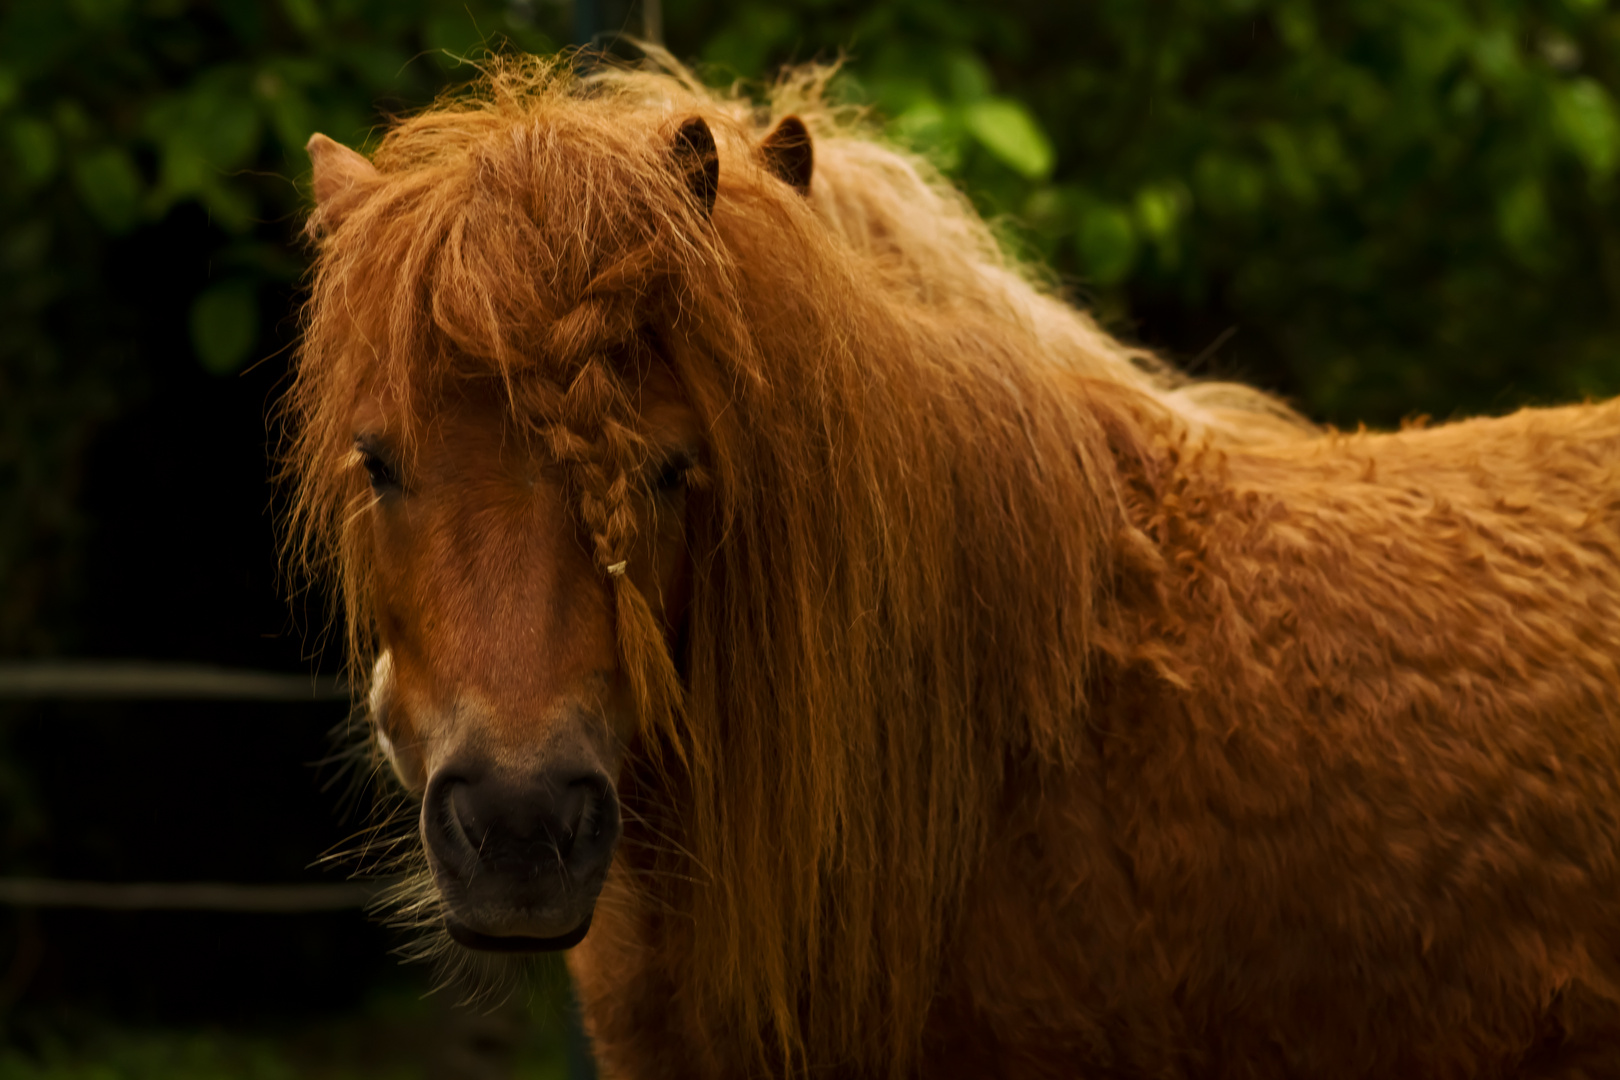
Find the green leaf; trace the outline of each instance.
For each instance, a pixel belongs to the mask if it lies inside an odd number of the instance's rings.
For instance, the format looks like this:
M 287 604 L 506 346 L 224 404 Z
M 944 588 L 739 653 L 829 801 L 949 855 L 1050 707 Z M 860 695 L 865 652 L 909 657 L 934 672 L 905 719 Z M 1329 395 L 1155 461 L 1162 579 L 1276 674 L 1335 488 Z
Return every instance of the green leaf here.
M 1620 122 L 1612 99 L 1600 84 L 1588 77 L 1556 85 L 1553 94 L 1555 127 L 1566 146 L 1579 157 L 1593 176 L 1604 179 L 1612 175 L 1620 161 Z
M 1135 201 L 1135 218 L 1143 233 L 1155 242 L 1164 243 L 1172 240 L 1188 207 L 1190 200 L 1184 187 L 1177 182 L 1148 186 L 1138 191 Z
M 227 228 L 238 230 L 250 224 L 251 206 L 230 173 L 252 162 L 261 143 L 264 125 L 254 98 L 249 96 L 250 76 L 246 69 L 234 66 L 210 72 L 182 93 L 155 100 L 148 108 L 143 122 L 146 133 L 159 146 L 159 182 L 152 198 L 151 213 L 159 215 L 175 203 L 189 198 L 201 199 Z M 259 78 L 251 80 L 251 90 L 262 98 L 265 90 L 260 84 L 268 80 L 277 88 L 284 88 L 277 75 L 261 72 Z M 269 110 L 275 118 L 277 101 L 271 100 Z
M 947 123 L 947 117 L 944 109 L 936 100 L 924 99 L 916 102 L 895 118 L 890 125 L 892 131 L 905 142 L 919 146 L 937 141 L 940 133 Z
M 1317 46 L 1318 32 L 1316 18 L 1308 4 L 1277 4 L 1271 13 L 1279 36 L 1292 50 L 1307 54 Z M 1242 15 L 1257 5 L 1251 3 L 1232 4 L 1235 13 Z
M 1067 232 L 1070 224 L 1071 194 L 1057 187 L 1041 186 L 1033 189 L 1025 200 L 1020 215 L 1024 222 L 1042 233 Z
M 974 54 L 964 51 L 953 51 L 944 60 L 946 80 L 954 100 L 959 103 L 969 103 L 981 100 L 989 95 L 991 87 L 991 77 L 982 60 Z
M 0 65 L 0 111 L 3 111 L 11 105 L 20 94 L 20 83 L 16 73 L 4 65 Z
M 1094 202 L 1082 210 L 1076 241 L 1079 256 L 1091 279 L 1099 285 L 1116 284 L 1127 276 L 1135 263 L 1138 247 L 1137 233 L 1130 216 L 1122 207 L 1109 203 Z
M 193 346 L 202 367 L 216 374 L 225 375 L 238 370 L 247 358 L 257 338 L 258 306 L 252 282 L 238 279 L 224 282 L 211 287 L 196 298 L 190 312 L 190 329 Z
M 79 102 L 69 98 L 60 98 L 55 104 L 53 111 L 53 119 L 58 130 L 71 145 L 79 144 L 91 138 L 94 129 L 94 125 L 88 112 Z
M 54 174 L 58 163 L 58 145 L 54 129 L 46 122 L 31 117 L 20 117 L 11 123 L 8 133 L 11 152 L 18 166 L 24 186 L 33 187 L 45 182 Z
M 1467 49 L 1471 39 L 1477 32 L 1470 23 L 1464 5 L 1456 3 L 1423 3 L 1409 2 L 1402 11 L 1401 42 L 1405 60 L 1403 75 L 1427 82 L 1440 78 Z
M 281 5 L 290 22 L 305 35 L 313 36 L 320 31 L 322 19 L 320 9 L 314 0 L 282 0 Z
M 217 170 L 229 170 L 247 164 L 257 151 L 261 134 L 261 124 L 257 108 L 247 93 L 245 72 L 220 72 L 221 77 L 202 80 L 187 92 L 179 128 L 170 133 L 170 138 L 189 142 L 195 152 Z
M 1194 169 L 1194 182 L 1200 202 L 1218 216 L 1238 216 L 1250 214 L 1259 208 L 1265 193 L 1264 176 L 1256 166 L 1241 158 L 1216 152 L 1202 156 Z
M 1471 51 L 1475 69 L 1487 84 L 1497 86 L 1510 86 L 1521 76 L 1523 68 L 1521 55 L 1512 33 L 1507 28 L 1497 27 L 1480 34 L 1473 43 Z
M 1307 204 L 1314 202 L 1318 194 L 1316 180 L 1306 159 L 1306 151 L 1296 133 L 1282 124 L 1268 123 L 1260 126 L 1259 137 L 1270 152 L 1273 175 L 1283 191 L 1300 202 Z
M 109 232 L 122 233 L 133 227 L 139 219 L 142 190 L 142 181 L 127 153 L 120 147 L 106 147 L 81 157 L 73 164 L 72 175 L 75 186 L 91 213 Z
M 1049 175 L 1054 165 L 1054 154 L 1051 144 L 1037 122 L 1021 103 L 1005 98 L 990 98 L 969 105 L 964 113 L 967 129 L 994 157 L 1027 179 L 1042 179 Z
M 1546 242 L 1552 232 L 1544 191 L 1538 179 L 1530 178 L 1522 181 L 1499 198 L 1497 208 L 1497 224 L 1499 233 L 1511 251 L 1525 264 L 1532 267 L 1540 267 L 1546 263 Z
M 898 116 L 890 125 L 890 131 L 904 144 L 928 156 L 937 167 L 947 172 L 953 172 L 960 166 L 963 138 L 955 110 L 948 111 L 938 102 L 930 98 L 918 101 Z
M 925 106 L 938 111 L 941 105 L 928 80 L 920 76 L 883 72 L 875 75 L 859 87 L 860 95 L 857 100 L 874 102 L 883 114 L 898 118 L 917 106 Z M 846 73 L 840 72 L 841 77 L 846 77 Z

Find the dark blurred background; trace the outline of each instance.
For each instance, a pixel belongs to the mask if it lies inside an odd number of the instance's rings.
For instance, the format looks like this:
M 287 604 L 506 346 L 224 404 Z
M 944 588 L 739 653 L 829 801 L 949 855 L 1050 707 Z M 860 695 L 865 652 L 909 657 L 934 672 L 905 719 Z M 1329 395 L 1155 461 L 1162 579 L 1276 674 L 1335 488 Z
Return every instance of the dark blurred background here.
M 836 93 L 873 106 L 893 138 L 927 152 L 994 218 L 1013 248 L 1042 262 L 1117 334 L 1152 345 L 1199 374 L 1243 378 L 1282 394 L 1318 421 L 1378 426 L 1606 395 L 1620 391 L 1619 14 L 1608 0 L 1113 0 L 1065 5 L 1019 0 L 793 0 L 786 2 L 518 0 L 3 0 L 0 4 L 0 661 L 76 658 L 206 663 L 300 675 L 341 670 L 321 598 L 282 580 L 275 555 L 274 404 L 288 373 L 307 254 L 297 238 L 309 180 L 303 144 L 315 129 L 363 149 L 385 121 L 472 75 L 463 60 L 503 47 L 547 52 L 594 35 L 655 33 L 713 83 L 762 79 L 784 62 L 845 58 Z M 104 911 L 0 905 L 0 1076 L 561 1076 L 566 1068 L 557 1002 L 516 1003 L 483 1018 L 430 996 L 431 971 L 396 964 L 393 937 L 352 910 L 292 915 Z M 0 701 L 0 876 L 107 882 L 341 882 L 309 864 L 366 819 L 343 801 L 348 781 L 329 763 L 344 702 L 134 701 L 12 696 Z

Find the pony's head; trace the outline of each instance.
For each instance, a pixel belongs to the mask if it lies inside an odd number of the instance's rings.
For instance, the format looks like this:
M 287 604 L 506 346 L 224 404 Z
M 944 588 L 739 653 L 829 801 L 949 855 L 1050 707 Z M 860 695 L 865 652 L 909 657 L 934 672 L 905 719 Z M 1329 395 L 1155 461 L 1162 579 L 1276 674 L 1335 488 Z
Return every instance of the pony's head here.
M 567 949 L 584 937 L 623 829 L 618 783 L 627 751 L 691 772 L 698 750 L 677 726 L 683 705 L 677 660 L 692 584 L 686 517 L 693 491 L 707 488 L 712 449 L 677 360 L 692 338 L 690 262 L 723 267 L 712 224 L 721 164 L 711 120 L 736 143 L 758 192 L 788 204 L 805 198 L 814 166 L 805 124 L 789 115 L 760 137 L 698 95 L 629 113 L 610 94 L 595 102 L 565 73 L 538 62 L 509 66 L 487 84 L 488 97 L 399 125 L 371 161 L 319 134 L 311 139 L 318 267 L 299 375 L 289 398 L 304 552 L 334 556 L 345 587 L 354 656 L 370 662 L 368 707 L 376 746 L 420 805 L 419 832 L 438 902 L 428 905 L 454 942 L 483 951 Z
M 322 259 L 295 407 L 303 409 L 300 451 L 306 512 L 328 514 L 343 505 L 339 542 L 361 654 L 373 654 L 368 705 L 378 747 L 406 788 L 420 799 L 420 833 L 447 932 L 475 950 L 528 951 L 568 948 L 584 937 L 622 830 L 617 781 L 627 747 L 645 742 L 644 718 L 663 719 L 664 750 L 685 753 L 671 722 L 681 705 L 671 649 L 685 618 L 692 572 L 684 532 L 689 491 L 704 478 L 705 436 L 669 358 L 679 302 L 663 247 L 705 248 L 718 184 L 719 151 L 701 115 L 624 130 L 588 108 L 534 109 L 531 124 L 504 132 L 497 100 L 483 125 L 447 138 L 397 131 L 374 163 L 318 134 L 310 141 Z M 761 160 L 791 183 L 809 183 L 809 145 L 799 120 L 790 118 L 760 145 Z
M 584 436 L 565 426 L 540 436 L 513 421 L 506 385 L 474 378 L 434 404 L 409 440 L 385 395 L 367 394 L 355 403 L 352 463 L 368 491 L 368 592 L 378 651 L 370 683 L 369 710 L 377 745 L 407 789 L 420 799 L 420 832 L 445 929 L 455 941 L 478 950 L 534 951 L 569 947 L 584 936 L 622 829 L 616 783 L 625 749 L 639 738 L 635 679 L 619 658 L 617 595 L 639 608 L 623 617 L 672 638 L 683 623 L 691 570 L 682 541 L 685 503 L 703 452 L 701 433 L 664 368 L 650 365 L 629 404 L 642 426 L 618 466 L 589 458 Z M 569 389 L 611 395 L 588 370 Z M 579 409 L 562 393 L 551 416 Z M 633 531 L 616 517 L 647 524 Z M 594 526 L 580 512 L 587 497 Z

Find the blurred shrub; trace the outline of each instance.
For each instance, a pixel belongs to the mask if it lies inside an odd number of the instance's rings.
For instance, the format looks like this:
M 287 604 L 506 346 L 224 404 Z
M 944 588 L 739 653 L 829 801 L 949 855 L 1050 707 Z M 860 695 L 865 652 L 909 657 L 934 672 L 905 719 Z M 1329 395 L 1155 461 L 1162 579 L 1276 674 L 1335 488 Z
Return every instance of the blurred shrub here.
M 1411 413 L 1450 414 L 1620 392 L 1620 235 L 1615 179 L 1620 163 L 1620 16 L 1606 0 L 1175 0 L 1059 5 L 1031 1 L 901 0 L 743 5 L 690 0 L 668 22 L 688 35 L 673 45 L 725 69 L 756 77 L 781 60 L 848 51 L 848 92 L 876 103 L 896 135 L 927 150 L 989 210 L 1018 219 L 1013 230 L 1125 331 L 1168 344 L 1186 360 L 1236 326 L 1221 361 L 1294 396 L 1310 414 L 1341 423 L 1392 423 Z
M 0 7 L 0 654 L 60 648 L 61 634 L 43 612 L 60 605 L 84 521 L 74 512 L 76 480 L 90 434 L 142 388 L 142 370 L 167 358 L 137 355 L 133 343 L 143 317 L 128 300 L 128 272 L 175 277 L 177 290 L 204 276 L 181 334 L 204 369 L 226 376 L 276 348 L 271 327 L 289 314 L 276 303 L 296 281 L 304 264 L 294 236 L 302 196 L 295 182 L 309 171 L 302 145 L 317 128 L 353 144 L 364 144 L 384 111 L 415 107 L 467 71 L 455 58 L 503 41 L 538 52 L 556 47 L 529 6 L 480 0 L 10 0 Z M 204 211 L 211 226 L 202 245 L 174 251 L 158 226 L 187 209 Z M 560 24 L 568 12 L 553 6 L 540 12 Z
M 1028 0 L 789 0 L 775 3 L 665 0 L 664 23 L 675 54 L 703 60 L 711 77 L 765 77 L 779 62 L 849 55 L 840 92 L 875 104 L 895 137 L 925 150 L 1120 331 L 1162 346 L 1202 370 L 1248 375 L 1331 421 L 1393 423 L 1408 413 L 1450 414 L 1620 391 L 1620 229 L 1614 200 L 1620 161 L 1620 19 L 1607 0 L 1115 0 L 1063 6 Z M 204 369 L 224 375 L 273 350 L 302 261 L 294 239 L 307 135 L 318 128 L 352 144 L 366 143 L 383 113 L 413 107 L 465 72 L 451 57 L 507 40 L 531 51 L 554 48 L 573 17 L 566 0 L 11 0 L 0 12 L 0 651 L 49 649 L 39 613 L 82 525 L 73 512 L 73 479 L 88 433 L 133 393 L 150 358 L 130 346 L 143 313 L 123 302 L 109 254 L 148 244 L 177 212 L 203 210 L 212 224 L 203 249 L 150 252 L 151 274 L 206 264 L 180 335 Z

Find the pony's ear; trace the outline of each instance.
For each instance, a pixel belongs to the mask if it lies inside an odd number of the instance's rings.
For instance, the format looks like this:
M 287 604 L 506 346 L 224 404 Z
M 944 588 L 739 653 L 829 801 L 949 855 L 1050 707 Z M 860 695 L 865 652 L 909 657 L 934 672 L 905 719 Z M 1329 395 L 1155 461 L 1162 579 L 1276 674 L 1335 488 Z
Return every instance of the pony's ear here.
M 684 176 L 688 187 L 706 217 L 711 215 L 717 197 L 719 176 L 719 159 L 715 140 L 707 123 L 700 117 L 693 117 L 684 122 L 675 135 L 673 149 L 677 166 Z
M 370 185 L 379 175 L 376 167 L 362 155 L 320 133 L 315 133 L 305 145 L 313 164 L 313 186 L 316 208 L 310 227 L 334 227 L 363 200 Z
M 813 143 L 807 127 L 799 117 L 790 115 L 781 120 L 772 131 L 765 136 L 759 148 L 765 166 L 774 175 L 797 190 L 800 194 L 808 196 L 814 167 Z

